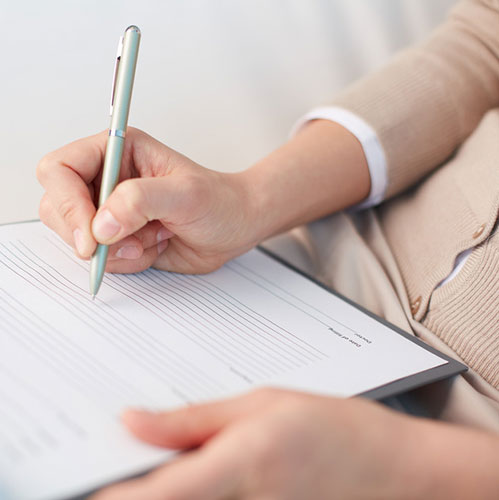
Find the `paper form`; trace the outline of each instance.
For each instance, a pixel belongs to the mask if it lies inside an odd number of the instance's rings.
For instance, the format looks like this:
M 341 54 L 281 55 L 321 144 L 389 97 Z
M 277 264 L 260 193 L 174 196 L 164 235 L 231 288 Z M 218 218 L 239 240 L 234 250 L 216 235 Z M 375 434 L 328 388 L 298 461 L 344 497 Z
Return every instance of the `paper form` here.
M 132 275 L 106 275 L 99 294 L 93 302 L 88 291 L 88 263 L 76 259 L 74 252 L 39 222 L 0 227 L 0 485 L 15 499 L 57 499 L 87 491 L 111 481 L 145 470 L 166 460 L 172 453 L 148 446 L 129 436 L 118 420 L 124 407 L 165 409 L 238 394 L 259 386 L 269 385 L 340 396 L 354 395 L 418 372 L 445 364 L 444 360 L 417 345 L 259 251 L 254 249 L 211 274 L 190 276 L 151 270 Z

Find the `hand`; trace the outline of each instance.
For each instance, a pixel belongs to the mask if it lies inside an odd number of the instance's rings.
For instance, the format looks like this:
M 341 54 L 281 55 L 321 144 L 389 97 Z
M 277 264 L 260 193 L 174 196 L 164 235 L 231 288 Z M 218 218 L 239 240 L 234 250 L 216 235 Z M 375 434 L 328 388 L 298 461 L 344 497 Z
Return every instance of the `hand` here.
M 97 242 L 110 245 L 107 272 L 137 272 L 152 266 L 162 269 L 186 273 L 202 273 L 216 269 L 226 261 L 246 251 L 257 243 L 256 225 L 258 218 L 253 212 L 245 184 L 238 175 L 215 172 L 202 167 L 137 129 L 128 128 L 119 184 L 103 206 L 96 213 L 95 204 L 98 194 L 107 136 L 105 132 L 74 142 L 45 156 L 38 166 L 37 176 L 46 191 L 40 205 L 40 219 L 61 236 L 83 258 L 89 258 L 94 252 Z
M 152 265 L 162 269 L 188 273 L 208 272 L 271 236 L 345 208 L 364 199 L 370 191 L 370 176 L 362 147 L 354 135 L 340 125 L 326 120 L 314 120 L 284 145 L 246 170 L 236 174 L 219 173 L 202 167 L 136 129 L 128 127 L 119 185 L 97 213 L 95 208 L 107 138 L 106 132 L 74 142 L 44 157 L 38 166 L 37 175 L 46 192 L 40 204 L 40 218 L 74 248 L 81 258 L 90 258 L 98 242 L 111 245 L 107 270 L 113 272 L 137 272 Z
M 175 449 L 194 449 L 143 477 L 112 486 L 99 492 L 92 500 L 170 500 L 267 499 L 271 500 L 338 499 L 403 499 L 494 498 L 494 489 L 490 481 L 497 487 L 497 439 L 486 434 L 401 415 L 375 403 L 360 399 L 341 400 L 277 390 L 265 389 L 233 399 L 159 414 L 133 411 L 124 414 L 124 422 L 138 438 L 155 445 Z M 474 470 L 471 460 L 474 451 L 478 451 L 479 470 Z M 480 445 L 489 446 L 489 452 L 496 446 L 495 459 Z M 460 478 L 469 479 L 464 488 L 458 484 Z

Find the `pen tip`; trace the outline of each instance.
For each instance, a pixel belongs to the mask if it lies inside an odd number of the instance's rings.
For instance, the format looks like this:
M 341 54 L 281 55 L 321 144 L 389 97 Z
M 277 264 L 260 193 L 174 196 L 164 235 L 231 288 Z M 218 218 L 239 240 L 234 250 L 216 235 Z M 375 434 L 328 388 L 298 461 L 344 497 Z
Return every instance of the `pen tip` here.
M 95 294 L 93 294 L 92 297 L 92 301 L 96 300 L 95 299 Z

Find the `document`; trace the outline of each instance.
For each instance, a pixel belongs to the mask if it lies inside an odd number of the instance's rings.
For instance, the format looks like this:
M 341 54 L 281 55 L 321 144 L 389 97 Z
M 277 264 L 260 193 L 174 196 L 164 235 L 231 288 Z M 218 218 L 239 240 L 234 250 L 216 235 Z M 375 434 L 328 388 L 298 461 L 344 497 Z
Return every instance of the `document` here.
M 131 275 L 106 274 L 100 292 L 93 302 L 88 290 L 89 264 L 76 258 L 71 249 L 39 222 L 0 226 L 0 485 L 7 498 L 40 500 L 69 498 L 113 481 L 144 471 L 169 459 L 173 453 L 138 442 L 120 425 L 120 413 L 126 408 L 168 409 L 240 394 L 261 386 L 273 386 L 344 397 L 353 396 L 449 362 L 415 343 L 257 249 L 251 251 L 208 275 L 182 275 L 152 269 Z

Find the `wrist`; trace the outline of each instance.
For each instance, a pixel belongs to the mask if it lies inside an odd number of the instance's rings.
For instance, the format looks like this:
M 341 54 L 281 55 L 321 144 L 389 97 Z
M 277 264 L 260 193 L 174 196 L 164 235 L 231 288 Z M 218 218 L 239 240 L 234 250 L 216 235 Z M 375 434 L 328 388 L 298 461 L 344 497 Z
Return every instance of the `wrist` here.
M 353 205 L 365 199 L 370 192 L 370 176 L 365 156 L 361 144 L 353 134 L 339 124 L 323 120 L 316 120 L 309 123 L 288 142 L 254 165 L 239 174 L 247 195 L 256 238 L 258 242 L 276 234 L 325 216 Z
M 255 174 L 255 169 L 252 167 L 237 174 L 237 179 L 240 187 L 241 197 L 243 201 L 243 210 L 245 214 L 246 226 L 249 230 L 247 237 L 255 245 L 259 244 L 269 236 L 268 223 L 266 216 L 267 212 L 267 200 L 270 195 L 265 193 L 271 187 Z
M 235 185 L 241 211 L 243 215 L 243 223 L 245 244 L 249 247 L 253 247 L 259 244 L 266 239 L 272 234 L 269 227 L 268 212 L 268 200 L 272 196 L 268 192 L 270 187 L 265 181 L 258 176 L 252 167 L 247 170 L 232 174 Z

